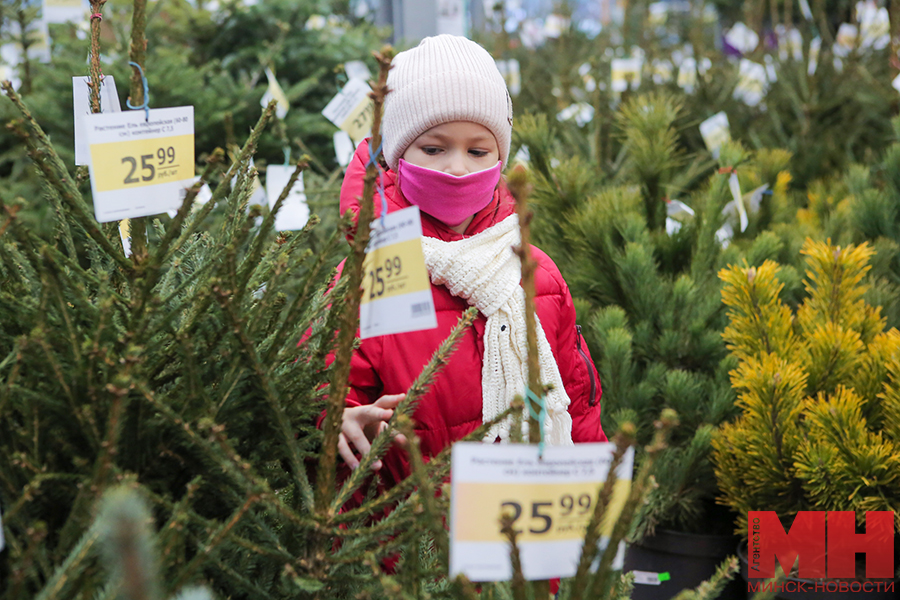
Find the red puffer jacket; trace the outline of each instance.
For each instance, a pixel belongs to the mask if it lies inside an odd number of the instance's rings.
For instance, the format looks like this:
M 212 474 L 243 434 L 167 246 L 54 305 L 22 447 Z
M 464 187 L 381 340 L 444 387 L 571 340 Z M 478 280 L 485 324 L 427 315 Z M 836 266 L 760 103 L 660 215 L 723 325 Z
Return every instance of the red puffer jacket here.
M 608 441 L 601 428 L 601 389 L 598 375 L 575 321 L 575 312 L 568 288 L 556 266 L 546 254 L 532 246 L 532 253 L 538 264 L 536 272 L 536 311 L 551 347 L 570 401 L 569 411 L 573 419 L 572 437 L 575 443 Z M 438 325 L 436 329 L 364 339 L 351 361 L 349 407 L 374 403 L 381 395 L 405 393 L 438 347 L 447 337 L 468 305 L 464 299 L 452 296 L 446 287 L 431 284 Z M 460 340 L 449 360 L 417 407 L 414 419 L 423 454 L 428 458 L 473 431 L 482 423 L 482 397 L 481 378 L 485 317 L 480 315 Z M 514 212 L 513 200 L 502 182 L 491 203 L 476 215 L 463 236 L 422 212 L 423 235 L 447 241 L 458 240 L 481 232 Z M 349 209 L 357 214 L 363 190 L 363 178 L 369 155 L 367 142 L 359 146 L 343 180 L 340 205 L 342 214 Z M 405 453 L 395 447 L 385 456 L 380 474 L 383 487 L 391 487 L 409 474 Z M 395 186 L 395 173 L 387 170 L 382 177 L 389 213 L 411 206 Z M 381 200 L 375 193 L 375 216 L 381 215 Z

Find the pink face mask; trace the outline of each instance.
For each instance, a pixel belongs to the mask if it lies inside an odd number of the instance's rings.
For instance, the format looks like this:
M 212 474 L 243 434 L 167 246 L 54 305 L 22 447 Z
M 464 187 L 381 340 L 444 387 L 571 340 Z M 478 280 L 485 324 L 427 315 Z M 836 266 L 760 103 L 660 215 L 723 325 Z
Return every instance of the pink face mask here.
M 469 217 L 486 207 L 492 200 L 494 191 L 500 179 L 501 169 L 500 161 L 492 168 L 458 177 L 442 172 L 412 164 L 400 158 L 398 170 L 399 184 L 404 197 L 411 203 L 418 206 L 424 212 L 452 227 L 459 225 Z

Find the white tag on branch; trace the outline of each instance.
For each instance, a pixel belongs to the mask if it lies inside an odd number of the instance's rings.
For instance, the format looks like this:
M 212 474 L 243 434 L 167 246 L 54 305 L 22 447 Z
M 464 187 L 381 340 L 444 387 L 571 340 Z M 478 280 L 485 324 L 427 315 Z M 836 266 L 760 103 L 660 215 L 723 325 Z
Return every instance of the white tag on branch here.
M 42 15 L 43 20 L 48 23 L 61 23 L 83 21 L 89 12 L 89 2 L 86 0 L 43 0 Z
M 90 101 L 90 77 L 73 77 L 73 103 L 75 138 L 75 165 L 89 165 L 89 153 L 85 127 L 86 115 L 91 114 Z M 103 78 L 100 89 L 100 103 L 101 113 L 107 113 L 122 112 L 114 78 L 110 75 Z
M 700 133 L 708 149 L 714 158 L 718 159 L 720 149 L 723 144 L 731 139 L 729 121 L 726 113 L 722 111 L 703 121 L 700 125 Z
M 195 197 L 192 210 L 195 210 L 209 202 L 212 199 L 213 193 L 208 184 L 204 183 Z M 190 188 L 200 180 L 200 175 L 193 178 L 193 183 L 189 186 L 184 187 L 179 193 L 179 200 L 182 204 Z M 177 214 L 177 210 L 167 210 L 169 216 L 174 219 Z
M 521 83 L 520 65 L 517 59 L 510 59 L 508 60 L 495 60 L 496 64 L 507 85 L 510 95 L 514 97 L 519 95 L 521 91 Z
M 130 232 L 131 228 L 130 223 L 130 219 L 124 219 L 119 222 L 118 227 L 123 248 L 124 253 L 126 257 L 131 257 L 131 245 Z
M 678 221 L 670 217 L 666 217 L 665 226 L 667 235 L 671 236 L 679 232 L 682 228 L 682 224 Z
M 273 100 L 277 102 L 275 111 L 276 115 L 279 119 L 284 119 L 290 107 L 288 99 L 285 93 L 279 84 L 274 74 L 271 69 L 267 67 L 265 71 L 268 81 L 268 87 L 261 99 L 260 103 L 263 108 L 267 107 L 269 103 Z
M 892 83 L 892 87 L 894 87 L 899 93 L 900 91 L 900 75 L 899 75 L 893 79 Z
M 372 78 L 371 72 L 366 64 L 360 60 L 355 60 L 344 63 L 344 68 L 348 79 L 359 79 L 365 82 Z
M 348 166 L 354 155 L 356 147 L 348 133 L 342 130 L 333 133 L 333 140 L 335 151 L 336 159 L 339 165 L 344 168 Z
M 643 59 L 639 57 L 634 58 L 614 59 L 611 62 L 611 74 L 612 86 L 611 88 L 613 92 L 621 93 L 629 89 L 636 89 L 640 86 L 641 78 L 641 71 L 643 63 Z
M 574 119 L 576 123 L 579 127 L 583 126 L 591 121 L 594 115 L 594 108 L 588 103 L 582 102 L 570 105 L 557 114 L 557 119 L 561 122 L 568 121 Z
M 180 208 L 179 194 L 184 187 L 190 185 L 194 177 L 194 112 L 192 106 L 149 110 L 149 116 L 142 110 L 86 115 L 85 129 L 89 147 L 91 183 L 96 220 L 102 222 L 153 215 Z
M 327 104 L 322 113 L 326 118 L 342 130 L 347 132 L 354 142 L 358 143 L 367 137 L 371 130 L 374 112 L 374 105 L 372 100 L 369 96 L 371 89 L 365 81 L 358 79 L 350 79 L 338 94 Z
M 813 21 L 813 16 L 808 0 L 799 0 L 799 4 L 801 12 L 803 16 L 807 21 Z
M 725 35 L 725 41 L 731 46 L 743 54 L 749 53 L 756 49 L 759 43 L 759 37 L 757 33 L 748 27 L 742 22 L 737 22 Z
M 821 49 L 822 41 L 820 37 L 817 37 L 811 40 L 809 50 L 809 60 L 807 72 L 811 77 L 814 74 L 817 68 L 819 55 Z
M 661 573 L 635 570 L 631 571 L 634 577 L 634 583 L 637 585 L 650 585 L 657 586 L 662 585 L 663 582 L 670 580 L 670 574 L 666 572 Z
M 4 536 L 2 521 L 2 514 L 0 514 L 0 551 L 4 550 L 5 545 L 5 541 Z
M 593 513 L 598 491 L 609 475 L 615 445 L 608 443 L 599 443 L 545 447 L 541 458 L 538 446 L 533 444 L 485 444 L 478 442 L 460 442 L 453 445 L 451 460 L 450 557 L 450 577 L 462 573 L 475 582 L 509 580 L 513 575 L 508 538 L 501 532 L 500 518 L 503 513 L 510 514 L 519 533 L 518 541 L 522 573 L 526 581 L 575 576 L 583 546 L 585 532 Z M 631 447 L 616 470 L 617 477 L 600 528 L 601 540 L 608 540 L 631 490 L 634 451 Z M 617 549 L 612 569 L 621 569 L 622 544 Z
M 669 217 L 684 216 L 694 216 L 695 214 L 693 209 L 679 200 L 667 200 L 667 214 Z
M 739 79 L 733 95 L 736 100 L 741 100 L 749 106 L 757 106 L 763 99 L 767 90 L 768 84 L 768 75 L 766 69 L 763 65 L 754 62 L 747 59 L 742 59 L 739 66 Z
M 275 231 L 299 230 L 303 228 L 307 222 L 310 214 L 304 189 L 303 174 L 301 173 L 285 199 L 275 219 Z M 270 209 L 272 209 L 288 184 L 295 167 L 287 165 L 269 165 L 266 170 L 266 192 Z
M 417 205 L 384 215 L 372 222 L 372 233 L 363 264 L 362 297 L 360 303 L 360 339 L 376 336 L 437 328 L 437 323 L 430 281 L 424 259 L 421 240 L 422 236 L 421 216 Z
M 856 26 L 848 23 L 843 23 L 840 26 L 836 35 L 835 43 L 832 49 L 835 55 L 842 58 L 847 56 L 853 50 L 856 45 L 858 34 L 858 30 Z
M 743 201 L 739 180 L 736 172 L 732 171 L 729 177 L 728 184 L 734 200 L 735 206 L 739 215 L 740 225 L 740 230 L 741 232 L 745 231 L 748 225 L 748 216 Z
M 662 26 L 666 24 L 669 14 L 669 2 L 653 2 L 648 7 L 648 21 L 651 26 Z
M 692 93 L 697 82 L 697 64 L 694 58 L 688 57 L 681 62 L 678 73 L 677 80 L 677 85 L 688 93 Z

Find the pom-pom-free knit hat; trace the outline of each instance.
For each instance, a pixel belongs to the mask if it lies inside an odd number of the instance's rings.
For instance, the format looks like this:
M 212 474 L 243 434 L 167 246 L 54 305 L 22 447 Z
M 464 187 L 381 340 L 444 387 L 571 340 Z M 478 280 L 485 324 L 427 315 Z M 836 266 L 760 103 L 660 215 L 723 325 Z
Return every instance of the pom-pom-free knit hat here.
M 505 82 L 490 54 L 478 44 L 463 37 L 444 34 L 423 39 L 417 47 L 400 53 L 394 58 L 387 82 L 389 92 L 386 96 L 382 127 L 384 157 L 389 167 L 396 172 L 401 157 L 412 142 L 425 131 L 440 124 L 453 121 L 471 121 L 484 126 L 492 132 L 498 144 L 501 161 L 506 165 L 510 148 L 512 124 L 512 105 Z

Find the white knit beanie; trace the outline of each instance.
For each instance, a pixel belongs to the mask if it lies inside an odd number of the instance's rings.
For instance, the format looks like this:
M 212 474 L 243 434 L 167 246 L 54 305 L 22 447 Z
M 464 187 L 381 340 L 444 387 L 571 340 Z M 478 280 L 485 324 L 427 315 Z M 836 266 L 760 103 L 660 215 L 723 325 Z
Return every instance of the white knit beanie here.
M 443 34 L 423 39 L 417 47 L 400 53 L 394 58 L 387 82 L 389 92 L 386 97 L 382 124 L 384 157 L 389 167 L 396 172 L 401 157 L 412 142 L 425 131 L 440 124 L 453 121 L 470 121 L 483 125 L 492 132 L 498 144 L 501 161 L 506 165 L 510 148 L 512 124 L 512 105 L 505 82 L 490 54 L 478 44 L 464 37 Z

